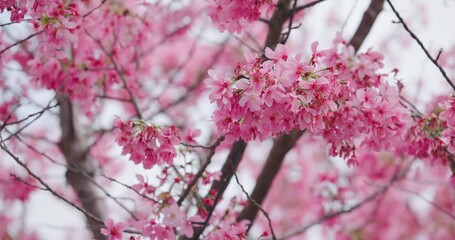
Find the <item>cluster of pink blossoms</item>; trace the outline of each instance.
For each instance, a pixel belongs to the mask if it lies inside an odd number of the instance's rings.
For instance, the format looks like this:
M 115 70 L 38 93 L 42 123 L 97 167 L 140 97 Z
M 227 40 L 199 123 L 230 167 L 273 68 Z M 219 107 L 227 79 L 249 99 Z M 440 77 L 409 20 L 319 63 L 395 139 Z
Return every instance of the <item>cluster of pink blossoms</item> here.
M 446 122 L 447 127 L 443 130 L 441 139 L 447 147 L 447 149 L 451 154 L 455 154 L 455 97 L 451 97 L 450 99 L 443 103 L 441 107 L 445 110 L 439 114 L 439 118 L 444 121 Z
M 24 17 L 28 10 L 26 7 L 27 1 L 28 0 L 1 0 L 0 3 L 0 13 L 2 13 L 5 9 L 10 12 L 11 16 L 10 17 L 11 22 L 18 22 L 22 21 Z
M 57 0 L 51 1 L 35 1 L 31 11 L 32 21 L 36 30 L 43 30 L 45 33 L 38 36 L 40 41 L 39 52 L 45 57 L 55 56 L 60 59 L 67 58 L 67 54 L 61 49 L 71 44 L 76 47 L 77 47 L 78 40 L 77 33 L 81 20 L 78 4 L 72 2 L 68 4 L 63 1 Z
M 430 104 L 426 113 L 422 116 L 415 117 L 415 120 L 407 134 L 404 146 L 406 154 L 435 163 L 447 164 L 451 162 L 455 153 L 455 98 L 443 96 L 437 98 Z
M 170 166 L 177 155 L 175 146 L 180 144 L 181 138 L 179 129 L 174 126 L 160 126 L 148 125 L 142 121 L 131 121 L 124 122 L 117 118 L 115 122 L 115 128 L 114 133 L 117 137 L 116 140 L 119 145 L 123 147 L 122 155 L 129 154 L 132 161 L 136 164 L 142 163 L 145 169 L 149 169 L 156 165 L 169 164 Z
M 215 22 L 218 26 L 220 31 L 228 30 L 230 33 L 239 32 L 248 24 L 258 20 L 261 14 L 261 9 L 265 9 L 273 7 L 276 1 L 270 0 L 215 0 L 209 7 L 208 13 L 214 23 Z
M 3 200 L 10 201 L 18 200 L 22 202 L 26 202 L 29 198 L 31 193 L 32 193 L 37 189 L 30 185 L 37 183 L 33 178 L 29 176 L 25 177 L 20 177 L 13 173 L 12 169 L 4 170 L 2 169 L 0 172 L 0 195 Z M 24 182 L 31 183 L 28 185 Z
M 218 107 L 214 114 L 214 119 L 219 132 L 235 139 L 241 138 L 247 141 L 257 139 L 261 140 L 294 130 L 306 130 L 317 136 L 322 136 L 330 145 L 330 154 L 350 159 L 348 163 L 356 166 L 355 149 L 361 147 L 375 151 L 383 149 L 393 150 L 397 142 L 402 142 L 411 122 L 409 111 L 400 104 L 399 90 L 384 80 L 385 75 L 377 73 L 382 66 L 382 55 L 371 50 L 355 55 L 352 47 L 348 47 L 342 39 L 336 38 L 333 48 L 318 52 L 317 43 L 312 43 L 312 57 L 303 61 L 300 54 L 294 57 L 289 57 L 282 44 L 276 50 L 266 49 L 266 60 L 260 57 L 247 59 L 247 63 L 237 65 L 233 77 L 226 77 L 222 74 L 210 71 L 208 85 L 211 90 L 210 100 L 216 103 Z
M 185 213 L 177 204 L 173 203 L 173 204 L 160 207 L 157 213 L 150 219 L 144 219 L 134 223 L 130 224 L 140 231 L 143 237 L 146 237 L 152 239 L 176 239 L 174 229 L 177 229 L 179 233 L 188 237 L 189 239 L 194 234 L 191 221 L 198 222 L 204 221 L 199 217 L 197 215 L 189 218 L 186 217 Z M 122 232 L 123 232 L 128 224 L 121 222 L 116 223 L 111 219 L 105 220 L 105 228 L 101 229 L 102 234 L 108 237 L 109 240 L 121 240 L 123 236 Z M 132 237 L 129 239 L 136 239 Z

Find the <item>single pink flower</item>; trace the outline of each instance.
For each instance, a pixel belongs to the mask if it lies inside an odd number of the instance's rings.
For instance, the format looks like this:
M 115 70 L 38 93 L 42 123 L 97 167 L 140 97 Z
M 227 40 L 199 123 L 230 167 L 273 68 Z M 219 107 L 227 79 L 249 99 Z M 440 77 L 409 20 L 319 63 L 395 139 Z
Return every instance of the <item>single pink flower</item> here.
M 102 228 L 101 231 L 102 234 L 110 238 L 108 239 L 111 240 L 117 240 L 117 239 L 121 240 L 122 238 L 122 233 L 126 226 L 126 224 L 121 222 L 114 224 L 114 221 L 111 219 L 107 219 L 105 222 L 105 224 L 106 228 Z

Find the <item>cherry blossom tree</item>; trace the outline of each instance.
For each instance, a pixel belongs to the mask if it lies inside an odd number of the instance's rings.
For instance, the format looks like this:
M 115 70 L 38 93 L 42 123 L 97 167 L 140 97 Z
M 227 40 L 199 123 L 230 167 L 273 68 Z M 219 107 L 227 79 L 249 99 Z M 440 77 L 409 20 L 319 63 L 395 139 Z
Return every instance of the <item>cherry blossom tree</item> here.
M 93 0 L 0 0 L 2 19 L 0 35 L 0 239 L 49 239 L 56 230 L 69 239 L 305 239 L 452 239 L 455 235 L 455 84 L 455 36 L 447 35 L 449 45 L 435 46 L 430 39 L 419 38 L 432 30 L 426 27 L 432 7 L 455 9 L 451 1 L 399 1 L 385 0 L 356 1 L 312 0 L 153 0 L 149 1 Z M 84 228 L 76 221 L 67 226 L 30 225 L 29 218 L 40 208 L 52 208 L 55 202 L 62 203 L 73 214 L 82 216 Z M 402 72 L 419 70 L 410 54 L 418 54 L 433 71 L 428 80 L 421 70 L 415 79 Z M 53 201 L 35 203 L 34 198 L 45 193 Z M 394 30 L 388 31 L 375 27 L 381 21 Z M 357 22 L 353 19 L 359 6 L 364 7 Z M 341 10 L 348 2 L 353 6 L 347 13 Z M 43 221 L 51 216 L 50 212 L 38 215 Z M 399 66 L 406 61 L 414 63 L 408 68 Z M 376 31 L 380 37 L 366 41 Z

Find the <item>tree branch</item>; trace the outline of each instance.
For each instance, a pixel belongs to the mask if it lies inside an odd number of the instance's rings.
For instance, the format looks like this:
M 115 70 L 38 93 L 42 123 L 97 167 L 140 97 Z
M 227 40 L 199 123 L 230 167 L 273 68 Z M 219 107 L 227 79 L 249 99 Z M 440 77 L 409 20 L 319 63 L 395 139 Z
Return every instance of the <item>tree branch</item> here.
M 283 26 L 286 21 L 289 18 L 290 14 L 289 9 L 290 1 L 292 0 L 282 0 L 277 3 L 277 8 L 271 18 L 269 24 L 268 32 L 266 40 L 264 45 L 264 49 L 267 48 L 275 49 L 277 44 L 279 44 L 281 39 L 281 35 L 283 28 Z
M 239 179 L 236 173 L 234 173 L 234 176 L 237 183 L 240 187 L 242 191 L 246 196 L 248 200 L 249 201 L 250 201 L 261 211 L 268 221 L 269 228 L 272 236 L 272 239 L 275 240 L 277 239 L 275 233 L 273 229 L 272 221 L 268 213 L 265 209 L 261 208 L 263 207 L 253 199 L 251 197 L 245 189 L 243 185 L 241 184 Z
M 86 150 L 87 149 L 87 145 L 82 136 L 81 129 L 76 121 L 77 117 L 74 107 L 66 95 L 59 95 L 60 111 L 60 124 L 62 135 L 59 144 L 60 149 L 65 158 L 68 165 L 72 168 L 78 169 L 81 172 L 71 171 L 67 171 L 66 176 L 67 182 L 72 186 L 81 202 L 83 208 L 98 219 L 105 219 L 105 213 L 104 206 L 101 201 L 87 201 L 87 199 L 92 199 L 98 197 L 96 190 L 89 180 L 81 173 L 85 173 L 93 177 L 96 169 L 93 162 L 89 157 Z M 99 229 L 104 225 L 90 218 L 87 218 L 87 222 L 88 228 L 92 231 L 94 239 L 102 239 L 104 238 Z
M 437 58 L 436 59 L 432 57 L 421 41 L 409 28 L 393 5 L 390 0 L 387 0 L 388 3 L 392 10 L 395 14 L 399 21 L 403 26 L 404 28 L 410 35 L 418 44 L 423 51 L 430 60 L 439 70 L 445 79 L 451 87 L 455 90 L 455 86 L 448 76 L 445 71 L 442 67 L 437 61 L 438 57 L 439 59 L 439 53 Z
M 85 215 L 89 221 L 95 223 L 99 225 L 104 225 L 103 221 L 89 211 L 85 210 L 85 209 L 80 207 L 74 203 L 60 195 L 54 190 L 41 178 L 37 175 L 22 161 L 7 148 L 4 142 L 5 141 L 0 141 L 0 148 L 4 151 L 19 165 L 26 170 L 28 174 L 38 181 L 42 186 L 43 184 L 43 188 L 50 192 L 51 194 L 67 203 Z M 104 236 L 100 234 L 102 238 Z
M 251 222 L 250 227 L 252 226 L 260 208 L 259 208 L 265 199 L 272 185 L 273 181 L 278 173 L 280 169 L 284 159 L 286 155 L 295 145 L 297 141 L 302 135 L 304 131 L 297 132 L 292 132 L 289 134 L 284 134 L 277 138 L 274 143 L 269 153 L 269 155 L 264 166 L 261 171 L 259 176 L 258 176 L 256 184 L 246 206 L 243 209 L 237 218 L 237 221 L 248 220 Z
M 313 6 L 326 0 L 317 0 L 315 1 L 314 1 L 304 5 L 296 7 L 295 9 L 295 13 L 299 12 L 303 10 Z
M 204 172 L 210 163 L 212 158 L 215 153 L 216 148 L 219 146 L 224 139 L 224 136 L 223 136 L 219 138 L 218 139 L 213 145 L 209 147 L 210 151 L 205 162 L 201 167 L 197 173 L 184 191 L 176 203 L 180 206 L 188 195 L 197 182 Z
M 193 239 L 195 240 L 199 239 L 200 236 L 208 225 L 208 223 L 219 201 L 230 182 L 230 181 L 242 158 L 244 152 L 246 148 L 247 144 L 244 140 L 239 140 L 234 143 L 228 156 L 221 170 L 222 174 L 219 181 L 215 181 L 212 185 L 211 190 L 208 192 L 216 191 L 217 193 L 212 206 L 208 206 L 207 208 L 210 209 L 207 217 L 204 223 L 201 227 L 194 227 L 194 232 Z
M 310 228 L 326 221 L 342 215 L 353 211 L 376 199 L 378 197 L 385 193 L 393 184 L 406 176 L 410 169 L 412 165 L 416 160 L 412 160 L 402 171 L 398 171 L 390 180 L 387 185 L 382 187 L 361 201 L 347 209 L 332 213 L 325 215 L 318 219 L 317 219 L 310 223 L 291 232 L 278 239 L 283 240 L 291 238 L 303 233 Z M 371 1 L 377 1 L 373 0 Z
M 22 43 L 38 35 L 39 35 L 44 32 L 44 30 L 40 30 L 42 31 L 36 32 L 34 33 L 21 40 L 17 41 L 14 43 L 6 47 L 0 51 L 0 55 L 1 55 L 6 51 L 13 47 Z
M 364 13 L 363 17 L 354 35 L 351 39 L 349 43 L 349 45 L 353 46 L 356 52 L 357 52 L 362 44 L 369 33 L 380 12 L 382 11 L 384 3 L 384 0 L 372 0 L 370 3 L 369 7 L 367 9 Z

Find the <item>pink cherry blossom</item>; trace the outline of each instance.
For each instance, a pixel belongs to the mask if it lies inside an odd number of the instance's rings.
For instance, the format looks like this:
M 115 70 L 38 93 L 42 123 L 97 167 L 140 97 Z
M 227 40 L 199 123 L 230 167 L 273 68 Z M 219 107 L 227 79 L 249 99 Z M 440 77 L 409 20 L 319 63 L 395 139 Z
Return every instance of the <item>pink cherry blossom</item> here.
M 184 212 L 181 210 L 177 204 L 173 204 L 170 206 L 162 209 L 161 213 L 164 215 L 163 223 L 167 226 L 175 227 L 179 227 L 183 225 L 185 216 Z
M 105 227 L 107 228 L 102 228 L 101 231 L 102 234 L 108 237 L 109 240 L 121 240 L 122 238 L 122 233 L 125 228 L 126 228 L 126 224 L 122 222 L 114 223 L 115 222 L 111 219 L 107 219 L 105 222 Z
M 409 112 L 399 104 L 398 89 L 383 80 L 385 76 L 376 72 L 382 67 L 381 56 L 377 53 L 370 50 L 354 58 L 347 46 L 340 44 L 326 50 L 318 51 L 316 42 L 311 46 L 312 56 L 309 61 L 301 61 L 299 56 L 290 57 L 282 45 L 278 45 L 275 50 L 268 49 L 264 50 L 268 60 L 262 61 L 258 58 L 236 68 L 236 75 L 231 78 L 226 77 L 219 73 L 210 75 L 209 83 L 212 93 L 209 98 L 219 106 L 214 115 L 220 133 L 236 139 L 241 138 L 247 141 L 255 139 L 263 139 L 293 130 L 308 130 L 313 134 L 323 136 L 331 146 L 330 154 L 350 158 L 349 165 L 357 165 L 353 157 L 357 148 L 368 147 L 373 151 L 395 148 L 393 142 L 403 140 L 411 122 Z M 342 76 L 344 80 L 337 79 Z
M 241 0 L 215 0 L 209 6 L 208 11 L 211 18 L 213 22 L 217 24 L 220 31 L 227 30 L 232 33 L 237 32 L 241 32 L 247 24 L 257 20 L 260 16 L 262 11 L 272 7 L 274 1 L 270 0 L 257 0 L 253 1 Z
M 180 134 L 178 129 L 174 126 L 169 127 L 165 126 L 160 127 L 152 125 L 150 126 L 141 121 L 136 122 L 132 121 L 124 122 L 117 118 L 115 124 L 116 128 L 114 132 L 117 137 L 117 143 L 123 147 L 122 155 L 129 154 L 132 161 L 136 164 L 143 164 L 144 168 L 149 169 L 156 165 L 168 164 L 171 165 L 173 161 L 173 158 L 177 156 L 175 146 L 180 144 Z
M 136 177 L 139 182 L 139 183 L 132 185 L 131 187 L 137 191 L 146 194 L 154 194 L 156 188 L 148 184 L 147 179 L 143 176 L 139 174 L 136 174 Z

